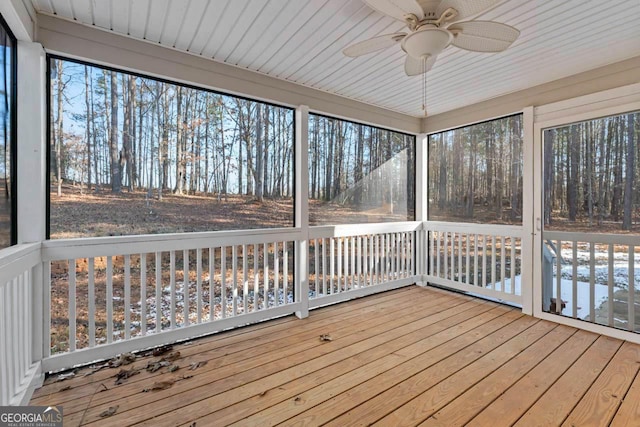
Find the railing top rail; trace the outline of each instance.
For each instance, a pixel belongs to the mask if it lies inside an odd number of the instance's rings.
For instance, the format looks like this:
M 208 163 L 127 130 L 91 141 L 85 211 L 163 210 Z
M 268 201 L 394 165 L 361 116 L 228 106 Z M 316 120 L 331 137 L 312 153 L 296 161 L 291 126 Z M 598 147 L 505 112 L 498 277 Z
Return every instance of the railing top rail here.
M 301 231 L 297 228 L 273 228 L 275 229 L 242 230 L 187 233 L 178 233 L 151 235 L 123 236 L 51 240 L 42 243 L 43 251 L 42 256 L 44 261 L 70 258 L 104 256 L 121 255 L 202 248 L 250 244 L 268 243 L 278 241 L 288 241 L 301 239 Z
M 38 264 L 41 260 L 41 243 L 35 243 L 19 244 L 0 251 L 0 284 L 3 284 L 7 281 L 12 279 L 18 274 Z
M 522 237 L 524 234 L 524 230 L 523 226 L 513 225 L 487 224 L 453 222 L 440 221 L 426 221 L 424 224 L 425 229 L 436 231 L 461 232 L 472 234 L 499 235 L 504 235 L 516 237 Z
M 618 244 L 634 246 L 640 246 L 640 235 L 611 234 L 599 233 L 567 232 L 555 231 L 544 231 L 544 238 L 553 240 L 570 241 L 607 244 Z
M 423 223 L 419 221 L 407 221 L 403 222 L 382 223 L 360 224 L 342 224 L 326 226 L 315 226 L 309 227 L 309 238 L 315 238 L 346 237 L 367 234 L 376 234 L 415 231 L 421 229 Z

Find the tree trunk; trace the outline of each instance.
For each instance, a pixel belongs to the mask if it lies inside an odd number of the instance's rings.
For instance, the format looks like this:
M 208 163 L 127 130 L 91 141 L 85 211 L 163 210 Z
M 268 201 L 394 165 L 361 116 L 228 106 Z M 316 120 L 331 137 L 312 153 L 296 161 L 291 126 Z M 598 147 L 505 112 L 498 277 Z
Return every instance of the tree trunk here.
M 111 87 L 111 116 L 110 149 L 110 154 L 111 166 L 110 170 L 111 174 L 111 186 L 112 192 L 117 193 L 121 192 L 121 186 L 122 182 L 121 175 L 121 168 L 119 162 L 119 156 L 117 132 L 118 132 L 118 102 L 117 98 L 118 92 L 118 86 L 116 74 L 114 71 L 110 71 Z
M 632 226 L 633 202 L 633 186 L 635 179 L 635 149 L 634 136 L 635 132 L 634 119 L 634 114 L 627 114 L 627 137 L 626 170 L 625 179 L 624 202 L 623 227 L 624 230 L 631 230 Z

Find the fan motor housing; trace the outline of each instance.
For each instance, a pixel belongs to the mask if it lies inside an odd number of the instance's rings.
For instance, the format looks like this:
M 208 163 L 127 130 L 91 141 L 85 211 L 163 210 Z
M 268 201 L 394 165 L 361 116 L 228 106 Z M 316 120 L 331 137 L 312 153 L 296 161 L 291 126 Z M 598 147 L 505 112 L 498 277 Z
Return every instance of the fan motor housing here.
M 447 30 L 435 27 L 423 28 L 408 35 L 404 38 L 401 44 L 402 49 L 409 55 L 415 58 L 419 59 L 436 56 L 450 44 L 453 39 L 453 35 Z

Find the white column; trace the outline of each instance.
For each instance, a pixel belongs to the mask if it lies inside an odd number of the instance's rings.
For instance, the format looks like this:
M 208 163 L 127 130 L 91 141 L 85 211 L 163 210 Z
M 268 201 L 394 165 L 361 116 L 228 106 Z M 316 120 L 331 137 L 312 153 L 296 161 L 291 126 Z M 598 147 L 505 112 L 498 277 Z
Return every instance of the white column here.
M 38 242 L 45 239 L 46 221 L 46 151 L 47 147 L 46 134 L 46 66 L 45 53 L 41 45 L 37 43 L 19 41 L 17 50 L 18 64 L 17 93 L 18 97 L 17 108 L 17 175 L 18 243 Z
M 295 251 L 295 290 L 297 302 L 301 302 L 301 309 L 295 313 L 300 318 L 308 317 L 309 308 L 308 251 L 309 217 L 308 218 L 309 182 L 308 155 L 308 131 L 309 109 L 303 105 L 296 108 L 295 115 L 295 209 L 295 227 L 300 230 L 301 238 L 296 242 Z
M 17 134 L 17 209 L 18 243 L 39 242 L 45 240 L 46 220 L 46 152 L 47 148 L 46 129 L 46 61 L 44 49 L 39 43 L 19 41 L 17 48 Z M 44 333 L 44 302 L 43 271 L 42 264 L 38 264 L 31 270 L 32 298 L 32 361 L 36 363 L 41 360 L 48 330 Z
M 523 314 L 533 315 L 534 300 L 538 296 L 534 295 L 534 270 L 540 263 L 536 263 L 534 258 L 539 258 L 541 253 L 536 244 L 535 234 L 540 232 L 535 230 L 536 224 L 534 209 L 542 199 L 542 176 L 540 167 L 536 165 L 535 157 L 538 152 L 535 148 L 534 111 L 534 107 L 528 107 L 523 110 L 523 216 L 522 222 L 523 229 L 521 259 L 521 278 L 522 310 Z
M 427 273 L 426 269 L 427 263 L 426 255 L 428 254 L 426 233 L 423 229 L 428 218 L 428 138 L 427 134 L 418 134 L 416 138 L 415 193 L 415 211 L 416 221 L 422 222 L 422 226 L 418 233 L 419 236 L 416 241 L 416 271 L 417 275 L 422 277 L 421 285 L 426 285 L 424 278 Z

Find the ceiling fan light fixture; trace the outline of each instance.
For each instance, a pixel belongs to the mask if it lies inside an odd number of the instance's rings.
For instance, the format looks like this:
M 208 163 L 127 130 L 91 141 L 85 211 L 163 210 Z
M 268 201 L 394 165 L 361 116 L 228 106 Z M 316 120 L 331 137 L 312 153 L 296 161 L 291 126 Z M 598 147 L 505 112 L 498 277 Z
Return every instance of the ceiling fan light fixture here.
M 449 31 L 434 27 L 421 29 L 406 36 L 403 40 L 401 45 L 403 50 L 409 55 L 418 59 L 431 57 L 435 57 L 445 49 L 450 44 L 453 39 L 452 35 Z

